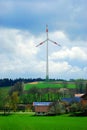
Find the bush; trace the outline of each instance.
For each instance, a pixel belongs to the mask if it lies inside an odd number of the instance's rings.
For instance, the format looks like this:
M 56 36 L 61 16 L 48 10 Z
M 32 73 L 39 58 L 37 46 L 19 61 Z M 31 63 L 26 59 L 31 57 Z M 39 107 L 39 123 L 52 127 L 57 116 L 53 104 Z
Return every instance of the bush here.
M 64 104 L 60 102 L 57 102 L 53 103 L 49 111 L 49 114 L 54 115 L 58 115 L 62 114 L 66 112 Z
M 70 108 L 70 112 L 76 112 L 80 111 L 80 107 L 78 103 L 75 103 L 71 104 Z
M 81 111 L 86 114 L 87 114 L 87 105 L 81 107 Z

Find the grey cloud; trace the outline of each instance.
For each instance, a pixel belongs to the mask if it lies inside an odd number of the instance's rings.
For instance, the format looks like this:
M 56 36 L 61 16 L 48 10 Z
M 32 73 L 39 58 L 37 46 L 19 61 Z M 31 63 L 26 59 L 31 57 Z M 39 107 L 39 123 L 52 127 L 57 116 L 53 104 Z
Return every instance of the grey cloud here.
M 74 38 L 73 39 L 77 37 L 78 36 L 83 38 L 81 39 L 86 39 L 86 37 L 85 33 L 87 33 L 87 27 L 86 23 L 87 19 L 86 10 L 86 5 L 87 1 L 85 0 L 75 1 L 77 0 L 59 0 L 51 1 L 47 0 L 43 1 L 39 0 L 37 1 L 33 0 L 35 1 L 21 1 L 23 2 L 17 1 L 13 1 L 5 2 L 3 1 L 1 5 L 0 11 L 2 15 L 1 19 L 0 17 L 1 25 L 7 25 L 15 27 L 23 28 L 24 25 L 26 27 L 24 27 L 25 29 L 29 28 L 29 25 L 32 26 L 33 26 L 31 31 L 35 31 L 36 27 L 35 28 L 35 23 L 38 24 L 40 23 L 38 26 L 39 32 L 40 30 L 39 26 L 40 26 L 44 23 L 45 24 L 46 22 L 50 24 L 49 25 L 56 29 L 58 29 L 66 31 L 68 35 L 69 35 Z M 4 9 L 5 7 L 5 11 Z M 32 28 L 30 27 L 30 29 Z M 32 21 L 33 20 L 33 23 Z M 31 23 L 32 22 L 32 24 Z

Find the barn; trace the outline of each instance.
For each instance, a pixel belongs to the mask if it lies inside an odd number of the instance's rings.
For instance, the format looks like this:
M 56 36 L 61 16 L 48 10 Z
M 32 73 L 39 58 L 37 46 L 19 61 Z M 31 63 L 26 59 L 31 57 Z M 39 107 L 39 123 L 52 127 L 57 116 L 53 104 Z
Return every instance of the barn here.
M 34 110 L 36 115 L 47 115 L 47 114 L 49 111 L 52 105 L 52 102 L 33 102 L 33 104 Z
M 83 107 L 86 107 L 87 105 L 87 93 L 81 96 L 81 103 Z
M 61 101 L 66 102 L 70 104 L 75 103 L 79 103 L 81 99 L 79 98 L 81 97 L 70 97 L 66 98 L 62 98 Z

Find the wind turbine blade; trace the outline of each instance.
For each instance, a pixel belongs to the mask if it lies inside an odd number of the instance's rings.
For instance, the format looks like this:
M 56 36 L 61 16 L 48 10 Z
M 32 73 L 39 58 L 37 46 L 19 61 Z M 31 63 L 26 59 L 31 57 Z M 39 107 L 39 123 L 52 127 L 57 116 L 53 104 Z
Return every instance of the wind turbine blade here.
M 42 42 L 35 46 L 37 47 L 41 45 L 47 41 L 48 40 L 46 40 Z
M 59 46 L 62 46 L 56 42 L 49 39 L 48 38 L 49 41 Z

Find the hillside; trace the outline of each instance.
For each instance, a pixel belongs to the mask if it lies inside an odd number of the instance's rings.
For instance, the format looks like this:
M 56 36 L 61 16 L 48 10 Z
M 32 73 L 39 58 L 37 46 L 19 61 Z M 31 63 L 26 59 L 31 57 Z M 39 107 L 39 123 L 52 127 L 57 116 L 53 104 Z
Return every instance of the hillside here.
M 65 82 L 67 83 L 59 82 L 33 82 L 25 84 L 24 89 L 24 90 L 28 90 L 32 87 L 45 88 L 65 88 L 63 87 L 71 88 L 75 88 L 76 86 L 74 82 Z

